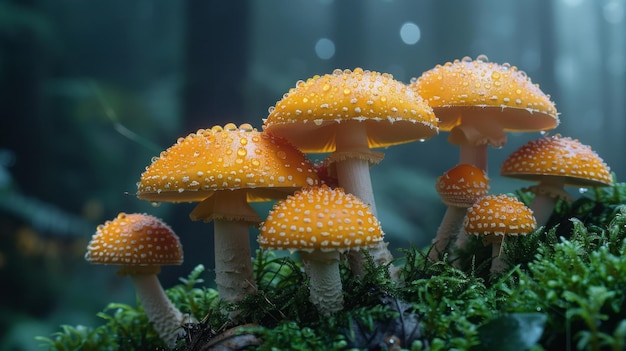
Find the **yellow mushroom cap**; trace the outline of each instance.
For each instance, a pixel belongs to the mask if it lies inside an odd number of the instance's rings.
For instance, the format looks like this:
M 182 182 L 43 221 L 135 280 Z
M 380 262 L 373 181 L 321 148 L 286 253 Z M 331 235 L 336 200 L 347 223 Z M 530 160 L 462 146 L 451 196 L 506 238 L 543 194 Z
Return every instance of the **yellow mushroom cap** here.
M 439 119 L 439 129 L 448 132 L 468 118 L 483 119 L 487 124 L 496 119 L 504 131 L 539 131 L 554 129 L 559 123 L 557 111 L 549 96 L 542 92 L 537 84 L 533 84 L 528 76 L 514 66 L 489 62 L 485 55 L 481 55 L 475 61 L 468 57 L 441 65 L 423 73 L 420 77 L 412 80 L 410 86 L 428 102 Z
M 353 70 L 336 70 L 331 74 L 311 77 L 306 81 L 299 81 L 270 111 L 264 125 L 264 130 L 273 134 L 285 137 L 304 152 L 331 152 L 335 150 L 335 126 L 340 123 L 355 122 L 366 123 L 369 148 L 384 147 L 432 137 L 438 133 L 437 120 L 432 110 L 423 99 L 406 85 L 394 79 L 392 75 L 357 68 Z
M 260 234 L 258 240 L 261 247 L 270 249 L 308 251 L 320 250 L 325 251 L 344 251 L 370 247 L 383 240 L 383 232 L 379 222 L 368 206 L 352 194 L 347 194 L 340 188 L 332 189 L 325 185 L 318 187 L 305 188 L 276 203 L 264 222 L 260 225 Z
M 108 264 L 130 266 L 144 266 L 155 267 L 153 273 L 158 272 L 158 266 L 165 265 L 180 265 L 183 260 L 182 247 L 178 237 L 169 226 L 154 216 L 136 213 L 128 214 L 121 212 L 116 218 L 98 226 L 96 231 L 88 245 L 85 258 L 88 262 L 98 264 Z M 128 267 L 128 272 L 132 272 L 133 268 Z
M 489 188 L 489 180 L 485 171 L 469 164 L 460 164 L 447 171 L 437 179 L 437 184 L 436 188 L 444 204 L 448 206 L 461 207 L 468 207 L 474 204 L 477 199 L 488 194 Z
M 472 235 L 493 236 L 518 235 L 525 235 L 536 229 L 536 221 L 532 210 L 515 198 L 507 195 L 487 195 L 477 200 L 469 209 L 464 222 L 464 226 L 466 233 Z
M 155 158 L 142 174 L 138 186 L 137 196 L 141 199 L 152 201 L 180 202 L 189 201 L 202 201 L 218 190 L 230 190 L 249 189 L 247 193 L 249 201 L 259 201 L 281 196 L 303 186 L 314 186 L 320 182 L 311 162 L 285 139 L 259 132 L 247 124 L 237 127 L 233 124 L 228 124 L 223 127 L 217 126 L 210 129 L 201 129 L 179 140 L 172 146 Z
M 580 187 L 607 186 L 614 184 L 609 168 L 599 156 L 589 147 L 572 138 L 556 135 L 549 137 L 545 137 L 527 142 L 508 156 L 501 166 L 501 175 L 531 181 L 540 181 L 543 177 L 560 178 L 563 184 Z

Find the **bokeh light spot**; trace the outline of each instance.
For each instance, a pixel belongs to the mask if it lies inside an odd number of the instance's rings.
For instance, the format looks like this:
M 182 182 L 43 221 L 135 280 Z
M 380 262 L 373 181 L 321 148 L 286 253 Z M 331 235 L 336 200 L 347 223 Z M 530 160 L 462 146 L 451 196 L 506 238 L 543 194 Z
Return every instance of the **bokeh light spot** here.
M 315 45 L 315 52 L 318 57 L 325 60 L 329 59 L 333 57 L 335 53 L 335 45 L 333 41 L 327 38 L 320 38 Z
M 410 22 L 405 22 L 401 27 L 400 32 L 400 36 L 403 42 L 408 45 L 414 45 L 420 40 L 421 36 L 421 31 L 419 27 L 414 23 Z

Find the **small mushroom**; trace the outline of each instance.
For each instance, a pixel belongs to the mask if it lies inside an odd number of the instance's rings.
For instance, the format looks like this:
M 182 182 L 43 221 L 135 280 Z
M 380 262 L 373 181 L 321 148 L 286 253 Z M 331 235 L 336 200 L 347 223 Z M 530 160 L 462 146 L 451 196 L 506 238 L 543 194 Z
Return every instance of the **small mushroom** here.
M 468 208 L 473 205 L 477 199 L 488 194 L 489 188 L 489 179 L 484 171 L 474 166 L 467 164 L 460 164 L 447 171 L 437 179 L 436 188 L 440 196 L 442 201 L 447 207 L 446 211 L 437 232 L 436 236 L 433 240 L 433 245 L 429 254 L 429 258 L 434 261 L 440 260 L 442 256 L 451 245 L 451 240 L 455 238 L 457 239 L 455 246 L 460 247 L 464 246 L 464 239 L 466 236 L 461 234 L 464 218 Z
M 355 68 L 354 70 L 336 70 L 331 74 L 313 77 L 305 81 L 300 81 L 271 109 L 263 127 L 266 132 L 285 137 L 305 153 L 332 153 L 327 159 L 336 172 L 339 186 L 371 206 L 371 212 L 377 214 L 369 168 L 383 159 L 383 153 L 370 150 L 430 138 L 438 133 L 437 120 L 431 109 L 420 96 L 389 74 Z M 368 251 L 377 263 L 384 264 L 391 262 L 393 256 L 382 242 Z M 362 258 L 357 257 L 351 261 L 354 271 L 362 270 Z
M 550 96 L 543 93 L 537 84 L 533 84 L 526 74 L 514 66 L 489 62 L 485 55 L 480 55 L 474 60 L 468 57 L 441 65 L 423 73 L 420 77 L 412 79 L 410 87 L 427 100 L 439 120 L 439 130 L 450 132 L 448 140 L 453 144 L 460 146 L 460 163 L 471 164 L 487 171 L 487 145 L 502 147 L 507 141 L 505 131 L 529 132 L 551 130 L 559 124 L 558 116 L 554 103 L 550 100 Z
M 179 239 L 169 226 L 151 215 L 134 213 L 128 214 L 121 212 L 116 218 L 98 226 L 96 231 L 88 245 L 85 259 L 91 264 L 101 264 L 122 265 L 117 274 L 130 275 L 139 299 L 147 317 L 160 337 L 169 347 L 173 347 L 186 317 L 173 305 L 166 295 L 157 277 L 162 265 L 180 265 L 183 260 L 183 253 Z
M 268 249 L 299 251 L 310 280 L 310 299 L 322 315 L 326 316 L 343 309 L 343 294 L 339 268 L 340 254 L 347 251 L 368 248 L 382 241 L 384 235 L 379 222 L 371 211 L 370 207 L 352 194 L 347 194 L 340 188 L 332 189 L 325 185 L 318 187 L 305 188 L 284 199 L 277 202 L 261 226 L 258 241 L 261 247 Z
M 536 194 L 529 207 L 534 211 L 539 226 L 546 225 L 552 213 L 557 200 L 571 201 L 569 194 L 564 190 L 564 186 L 573 186 L 581 188 L 611 186 L 613 182 L 610 169 L 598 155 L 589 147 L 572 138 L 557 135 L 529 141 L 509 155 L 502 164 L 500 173 L 502 176 L 537 182 L 539 183 L 526 189 Z
M 248 202 L 283 198 L 300 187 L 317 185 L 319 180 L 312 164 L 304 155 L 283 138 L 259 132 L 247 123 L 238 127 L 230 123 L 223 127 L 216 126 L 210 129 L 202 129 L 178 140 L 176 144 L 160 154 L 144 172 L 139 183 L 137 196 L 142 199 L 152 201 L 187 202 L 199 202 L 189 216 L 194 220 L 214 221 L 214 247 L 216 282 L 221 298 L 229 302 L 237 302 L 256 291 L 253 274 L 249 233 L 249 226 L 259 224 L 262 220 Z
M 503 272 L 507 266 L 505 254 L 502 250 L 502 245 L 506 236 L 526 235 L 536 229 L 536 221 L 531 210 L 520 201 L 513 197 L 505 195 L 486 195 L 475 202 L 468 210 L 464 222 L 464 226 L 465 232 L 469 235 L 481 236 L 484 245 L 492 244 L 492 260 L 490 272 L 493 274 Z

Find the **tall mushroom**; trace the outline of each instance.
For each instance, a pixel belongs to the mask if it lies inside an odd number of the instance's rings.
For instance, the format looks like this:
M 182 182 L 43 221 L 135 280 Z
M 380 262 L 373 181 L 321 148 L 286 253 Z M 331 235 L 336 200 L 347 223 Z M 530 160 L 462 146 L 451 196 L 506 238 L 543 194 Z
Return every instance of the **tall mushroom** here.
M 551 215 L 557 200 L 561 199 L 567 201 L 572 199 L 564 189 L 564 186 L 573 186 L 581 188 L 611 186 L 613 182 L 610 169 L 598 155 L 589 147 L 572 138 L 556 135 L 529 141 L 509 155 L 502 164 L 500 173 L 502 176 L 537 182 L 539 183 L 526 189 L 536 194 L 530 206 L 540 226 L 546 225 Z
M 157 277 L 162 265 L 180 265 L 183 260 L 183 254 L 179 239 L 169 226 L 151 215 L 135 213 L 129 214 L 121 212 L 116 218 L 98 226 L 96 231 L 88 245 L 85 259 L 91 264 L 103 264 L 122 265 L 117 274 L 130 276 L 141 304 L 149 320 L 160 337 L 169 347 L 173 347 L 176 341 L 185 317 L 171 302 L 166 295 Z
M 502 250 L 502 245 L 506 236 L 526 235 L 536 229 L 536 221 L 531 210 L 520 201 L 513 197 L 505 195 L 486 195 L 478 200 L 468 209 L 464 224 L 464 228 L 467 235 L 481 236 L 484 245 L 492 244 L 492 259 L 490 271 L 492 274 L 503 272 L 507 266 L 505 254 Z
M 371 206 L 372 213 L 377 214 L 369 169 L 371 165 L 378 163 L 383 157 L 383 153 L 369 150 L 414 141 L 427 139 L 437 134 L 437 120 L 431 109 L 421 97 L 391 75 L 357 68 L 353 70 L 336 70 L 331 74 L 313 77 L 305 81 L 300 81 L 271 108 L 264 124 L 264 130 L 269 133 L 285 137 L 305 153 L 325 153 L 332 152 L 328 159 L 336 170 L 339 186 Z M 376 262 L 383 265 L 391 262 L 392 256 L 382 241 L 378 246 L 369 250 Z M 356 259 L 353 269 L 358 271 L 360 259 Z
M 228 302 L 235 302 L 255 292 L 252 265 L 249 232 L 249 226 L 259 224 L 261 219 L 247 201 L 262 201 L 284 197 L 300 187 L 317 185 L 319 181 L 313 166 L 302 153 L 282 138 L 259 132 L 246 123 L 238 127 L 231 123 L 223 127 L 217 126 L 207 130 L 202 129 L 183 138 L 164 152 L 147 167 L 138 184 L 138 198 L 151 201 L 188 202 L 200 202 L 189 216 L 194 220 L 214 221 L 216 284 L 221 297 Z
M 260 226 L 259 243 L 262 248 L 280 250 L 299 251 L 310 280 L 310 300 L 322 315 L 326 316 L 343 309 L 343 293 L 339 267 L 340 253 L 347 251 L 370 247 L 382 241 L 383 233 L 378 221 L 371 211 L 370 207 L 352 194 L 347 194 L 340 188 L 332 189 L 325 185 L 318 187 L 305 188 L 276 203 L 266 219 Z
M 423 73 L 420 77 L 412 79 L 410 87 L 427 100 L 439 120 L 439 130 L 450 132 L 448 140 L 453 144 L 460 146 L 460 163 L 471 164 L 487 171 L 487 145 L 498 147 L 504 146 L 507 140 L 505 131 L 529 132 L 550 130 L 556 127 L 559 122 L 557 111 L 549 96 L 542 92 L 537 84 L 533 84 L 526 74 L 513 66 L 489 62 L 485 55 L 479 55 L 475 61 L 468 57 L 441 65 Z
M 466 164 L 460 164 L 447 171 L 437 179 L 436 188 L 440 196 L 442 201 L 447 207 L 446 211 L 437 232 L 436 236 L 433 240 L 433 245 L 429 253 L 429 258 L 434 261 L 440 260 L 442 256 L 451 245 L 451 240 L 455 238 L 457 241 L 455 246 L 462 246 L 464 241 L 465 235 L 460 235 L 463 228 L 463 222 L 468 208 L 473 205 L 478 198 L 487 195 L 489 188 L 489 179 L 484 171 L 474 166 Z

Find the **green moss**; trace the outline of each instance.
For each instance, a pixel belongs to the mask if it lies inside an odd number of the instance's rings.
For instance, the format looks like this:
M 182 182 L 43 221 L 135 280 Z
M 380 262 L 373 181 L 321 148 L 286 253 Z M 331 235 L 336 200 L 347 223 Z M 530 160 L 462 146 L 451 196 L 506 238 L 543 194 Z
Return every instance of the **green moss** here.
M 626 346 L 626 238 L 626 185 L 621 183 L 611 187 L 593 190 L 571 204 L 559 203 L 547 227 L 525 236 L 505 241 L 505 246 L 512 269 L 496 277 L 488 276 L 489 257 L 481 253 L 482 245 L 478 240 L 470 245 L 476 253 L 460 253 L 454 267 L 448 262 L 430 262 L 423 250 L 413 247 L 402 250 L 400 282 L 392 281 L 385 267 L 376 267 L 368 260 L 364 277 L 355 277 L 344 263 L 341 269 L 346 304 L 344 310 L 328 318 L 321 318 L 308 300 L 308 282 L 297 257 L 280 257 L 272 252 L 259 251 L 253 261 L 258 292 L 235 305 L 228 305 L 220 300 L 215 290 L 204 288 L 200 277 L 204 267 L 200 266 L 178 285 L 168 289 L 167 294 L 184 313 L 190 313 L 201 322 L 185 326 L 189 337 L 179 342 L 177 350 L 198 350 L 208 342 L 218 343 L 221 335 L 230 333 L 230 341 L 242 347 L 261 350 L 293 349 L 298 350 L 391 349 L 431 350 L 532 349 L 623 350 Z M 155 349 L 164 347 L 150 328 L 141 307 L 111 304 L 100 315 L 104 324 L 96 328 L 62 326 L 60 331 L 47 338 L 39 338 L 49 350 L 90 350 Z M 223 311 L 240 310 L 238 325 L 231 323 Z M 528 200 L 527 194 L 519 193 L 520 198 Z

